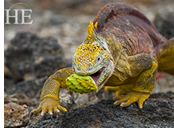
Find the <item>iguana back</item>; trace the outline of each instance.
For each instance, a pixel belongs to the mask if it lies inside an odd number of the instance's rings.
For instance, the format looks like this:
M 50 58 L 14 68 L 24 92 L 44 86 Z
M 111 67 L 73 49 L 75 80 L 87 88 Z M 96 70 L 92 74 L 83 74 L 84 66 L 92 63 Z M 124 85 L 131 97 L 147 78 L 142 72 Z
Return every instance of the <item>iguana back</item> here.
M 105 6 L 105 7 L 100 10 L 93 23 L 94 25 L 97 21 L 97 28 L 95 28 L 95 32 L 101 36 L 105 38 L 112 38 L 113 40 L 121 42 L 126 51 L 127 51 L 128 55 L 133 55 L 141 53 L 145 53 L 152 54 L 155 58 L 158 51 L 158 45 L 162 45 L 163 44 L 167 41 L 165 37 L 164 37 L 160 34 L 158 32 L 152 23 L 148 20 L 146 16 L 145 16 L 139 11 L 135 8 L 131 6 L 124 4 L 119 4 L 113 3 L 115 4 L 110 4 Z M 156 50 L 154 49 L 157 48 Z

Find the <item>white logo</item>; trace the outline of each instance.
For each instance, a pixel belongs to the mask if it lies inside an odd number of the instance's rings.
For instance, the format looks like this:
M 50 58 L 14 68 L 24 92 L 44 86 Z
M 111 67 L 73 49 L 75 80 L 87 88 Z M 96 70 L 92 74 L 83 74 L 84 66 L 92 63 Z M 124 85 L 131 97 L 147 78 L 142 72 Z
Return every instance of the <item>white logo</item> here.
M 23 29 L 29 27 L 29 25 L 33 23 L 33 20 L 31 19 L 32 9 L 29 8 L 31 7 L 24 3 L 17 3 L 13 5 L 8 9 L 5 9 L 6 16 L 6 20 L 5 24 L 9 24 L 13 26 L 15 29 L 16 27 L 16 25 L 28 25 L 22 28 L 16 28 L 19 29 Z M 17 5 L 23 5 L 28 8 L 30 9 L 13 9 L 11 8 L 15 8 L 13 7 Z M 10 18 L 13 18 L 14 19 L 14 23 L 10 23 Z M 20 17 L 20 21 L 19 19 Z M 12 13 L 14 14 L 11 14 Z

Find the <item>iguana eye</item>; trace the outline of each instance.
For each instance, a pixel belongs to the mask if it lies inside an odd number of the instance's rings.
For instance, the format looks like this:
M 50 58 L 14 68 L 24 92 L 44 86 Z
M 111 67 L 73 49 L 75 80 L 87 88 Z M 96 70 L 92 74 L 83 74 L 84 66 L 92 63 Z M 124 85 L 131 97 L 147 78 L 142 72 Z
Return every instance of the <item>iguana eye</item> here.
M 99 63 L 102 59 L 100 56 L 96 58 L 95 63 Z

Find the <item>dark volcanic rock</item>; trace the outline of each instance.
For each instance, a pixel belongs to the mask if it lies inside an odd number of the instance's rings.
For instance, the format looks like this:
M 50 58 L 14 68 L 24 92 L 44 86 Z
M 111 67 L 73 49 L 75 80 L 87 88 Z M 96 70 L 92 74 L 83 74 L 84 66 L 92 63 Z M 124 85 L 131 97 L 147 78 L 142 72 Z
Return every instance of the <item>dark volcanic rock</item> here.
M 41 90 L 45 81 L 47 77 L 44 77 L 39 79 L 33 80 L 23 81 L 19 82 L 12 87 L 10 88 L 4 88 L 5 92 L 5 93 L 10 94 L 11 94 L 18 93 L 16 94 L 24 93 L 27 97 L 31 98 L 35 98 L 39 100 L 40 96 Z
M 23 79 L 27 80 L 31 79 L 40 78 L 44 76 L 48 76 L 64 66 L 63 56 L 63 52 L 62 47 L 58 44 L 56 40 L 52 38 L 42 38 L 42 39 L 31 33 L 27 32 L 19 32 L 15 37 L 11 42 L 11 43 L 5 52 L 5 64 L 9 69 L 12 73 L 14 78 L 18 80 L 23 80 Z
M 158 31 L 167 38 L 169 39 L 173 37 L 174 37 L 174 8 L 173 6 L 169 6 L 167 7 L 166 7 L 162 9 L 157 13 L 155 18 L 154 23 Z
M 122 107 L 118 106 L 117 107 L 113 105 L 114 100 L 103 100 L 95 104 L 88 106 L 84 108 L 79 108 L 72 110 L 69 111 L 64 114 L 59 116 L 59 117 L 52 120 L 51 119 L 45 120 L 35 125 L 31 125 L 27 127 L 68 127 L 110 127 L 108 128 L 115 127 L 155 127 L 153 128 L 160 127 L 170 127 L 174 128 L 174 93 L 170 92 L 169 92 L 165 94 L 164 93 L 152 94 L 150 98 L 144 103 L 144 107 L 141 111 L 135 103 L 130 106 L 125 108 L 120 108 Z

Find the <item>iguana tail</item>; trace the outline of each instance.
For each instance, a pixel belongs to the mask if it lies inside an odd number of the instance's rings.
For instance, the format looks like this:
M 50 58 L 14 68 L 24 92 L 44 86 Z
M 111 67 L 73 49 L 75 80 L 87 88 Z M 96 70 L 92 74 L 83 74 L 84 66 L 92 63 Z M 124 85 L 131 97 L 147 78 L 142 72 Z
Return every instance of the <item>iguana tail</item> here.
M 164 44 L 159 48 L 158 53 L 158 67 L 159 65 L 158 70 L 159 72 L 162 71 L 166 72 L 170 74 L 174 75 L 174 38 L 169 39 L 165 44 Z

